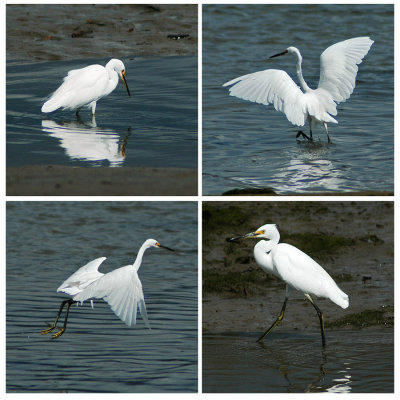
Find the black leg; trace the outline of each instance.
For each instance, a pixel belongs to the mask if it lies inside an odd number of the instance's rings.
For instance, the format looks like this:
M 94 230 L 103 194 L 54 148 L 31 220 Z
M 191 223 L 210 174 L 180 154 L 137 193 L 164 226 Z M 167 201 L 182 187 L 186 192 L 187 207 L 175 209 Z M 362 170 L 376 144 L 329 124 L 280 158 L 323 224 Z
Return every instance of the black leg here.
M 298 131 L 297 136 L 296 134 L 296 138 L 299 138 L 300 136 L 304 138 L 310 140 L 308 141 L 313 141 L 311 129 L 310 131 L 310 136 L 306 135 L 303 131 Z
M 54 328 L 55 328 L 60 316 L 65 305 L 66 304 L 72 300 L 69 299 L 64 301 L 63 301 L 60 306 L 58 313 L 54 322 L 48 329 L 42 331 L 41 333 L 42 335 L 50 333 Z
M 326 341 L 325 342 L 324 325 L 324 318 L 323 314 L 319 308 L 313 301 L 311 297 L 307 294 L 305 294 L 306 297 L 311 303 L 317 312 L 320 322 L 321 335 L 322 339 L 322 343 L 323 347 L 325 347 Z
M 59 331 L 52 335 L 52 338 L 55 339 L 62 335 L 65 331 L 66 329 L 69 312 L 70 306 L 75 303 L 77 302 L 71 299 L 67 301 L 67 306 L 66 311 L 63 328 L 62 327 Z
M 285 310 L 289 295 L 289 290 L 288 285 L 286 289 L 286 294 L 285 298 L 281 311 L 280 315 L 278 317 L 268 330 L 264 332 L 264 334 L 256 341 L 258 342 L 262 341 L 272 330 L 276 326 L 281 322 L 284 316 L 284 314 Z
M 329 136 L 328 132 L 327 123 L 325 122 L 324 121 L 323 125 L 325 129 L 326 135 L 327 133 L 328 144 L 332 144 L 332 143 Z

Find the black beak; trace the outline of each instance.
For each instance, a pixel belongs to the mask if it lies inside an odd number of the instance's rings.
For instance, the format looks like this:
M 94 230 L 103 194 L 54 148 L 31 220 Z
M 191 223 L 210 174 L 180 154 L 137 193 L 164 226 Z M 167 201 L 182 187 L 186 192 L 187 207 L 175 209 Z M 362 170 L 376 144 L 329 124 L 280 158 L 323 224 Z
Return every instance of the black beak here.
M 159 244 L 158 243 L 158 247 L 163 248 L 170 251 L 174 251 L 174 250 L 165 246 L 163 246 Z
M 268 58 L 272 58 L 284 55 L 288 53 L 288 50 L 285 50 L 285 51 L 274 55 Z
M 249 238 L 253 238 L 257 236 L 256 232 L 250 232 L 250 233 L 236 237 L 232 238 L 227 238 L 226 241 L 231 242 L 236 242 L 242 239 Z
M 125 76 L 125 71 L 122 71 L 121 77 L 123 82 L 125 86 L 129 96 L 130 96 L 130 92 L 128 86 Z

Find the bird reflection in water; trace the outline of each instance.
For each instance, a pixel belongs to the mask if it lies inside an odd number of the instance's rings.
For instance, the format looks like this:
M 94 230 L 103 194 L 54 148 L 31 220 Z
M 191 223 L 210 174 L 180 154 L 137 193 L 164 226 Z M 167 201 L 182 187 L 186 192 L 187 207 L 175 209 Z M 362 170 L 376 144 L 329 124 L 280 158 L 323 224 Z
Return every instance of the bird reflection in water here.
M 131 128 L 128 128 L 126 133 L 121 141 L 119 134 L 112 130 L 98 127 L 94 115 L 90 122 L 85 122 L 78 116 L 76 120 L 70 121 L 64 121 L 42 120 L 42 130 L 50 136 L 58 139 L 60 146 L 65 150 L 65 154 L 72 160 L 84 161 L 94 163 L 94 165 L 102 165 L 103 161 L 108 161 L 111 167 L 122 166 L 125 160 L 128 139 L 131 134 Z

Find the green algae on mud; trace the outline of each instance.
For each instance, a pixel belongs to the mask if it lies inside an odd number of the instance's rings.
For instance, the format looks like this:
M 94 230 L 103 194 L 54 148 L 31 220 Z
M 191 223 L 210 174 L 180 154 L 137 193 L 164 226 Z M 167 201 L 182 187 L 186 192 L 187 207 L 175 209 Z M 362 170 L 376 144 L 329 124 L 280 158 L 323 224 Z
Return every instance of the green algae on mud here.
M 318 257 L 323 260 L 330 256 L 337 254 L 344 247 L 353 246 L 357 239 L 345 237 L 337 235 L 329 235 L 325 233 L 316 233 L 312 232 L 291 234 L 280 229 L 281 237 L 285 237 L 285 242 L 300 248 L 311 256 Z M 226 208 L 221 208 L 217 205 L 203 204 L 203 237 L 205 241 L 211 240 L 210 236 L 226 231 L 229 226 L 232 226 L 232 232 L 237 230 L 237 227 L 246 224 L 252 214 L 250 210 L 246 212 L 241 207 L 232 205 Z M 234 247 L 231 247 L 227 252 L 234 251 Z M 367 240 L 370 238 L 364 237 L 358 240 Z M 238 245 L 235 243 L 231 243 L 232 246 Z M 243 234 L 248 232 L 240 232 Z
M 356 243 L 356 239 L 345 237 L 325 234 L 323 233 L 299 233 L 295 234 L 285 234 L 286 242 L 300 248 L 304 252 L 315 257 L 317 257 L 321 260 L 326 260 L 329 256 L 333 256 L 343 250 L 343 247 L 347 247 L 352 246 Z
M 229 271 L 227 272 L 215 270 L 207 270 L 203 272 L 203 292 L 213 293 L 224 292 L 236 297 L 244 297 L 256 293 L 259 286 L 265 289 L 265 285 L 270 281 L 276 279 L 266 274 L 262 270 L 256 269 L 249 269 L 245 271 Z
M 248 218 L 248 212 L 243 211 L 241 208 L 233 205 L 226 208 L 220 208 L 211 204 L 203 203 L 202 219 L 203 221 L 203 237 L 205 236 L 206 240 L 208 234 L 217 234 L 215 233 L 226 231 L 229 226 L 240 226 L 246 222 Z
M 331 328 L 337 327 L 352 326 L 358 328 L 363 328 L 376 325 L 379 325 L 387 327 L 394 327 L 394 323 L 393 308 L 387 306 L 388 310 L 377 309 L 373 310 L 373 309 L 364 310 L 358 313 L 354 313 L 348 314 L 342 318 L 336 320 L 332 322 L 326 322 L 324 326 Z M 386 315 L 390 313 L 393 315 Z

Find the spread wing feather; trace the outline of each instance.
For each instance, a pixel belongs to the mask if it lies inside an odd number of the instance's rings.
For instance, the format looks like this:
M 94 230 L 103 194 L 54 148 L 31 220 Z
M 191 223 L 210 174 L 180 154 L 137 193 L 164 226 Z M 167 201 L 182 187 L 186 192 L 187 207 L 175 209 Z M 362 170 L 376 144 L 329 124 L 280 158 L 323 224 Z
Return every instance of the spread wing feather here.
M 359 37 L 346 40 L 335 44 L 327 48 L 320 56 L 320 78 L 318 88 L 322 88 L 328 91 L 336 102 L 342 102 L 348 99 L 352 93 L 355 87 L 356 77 L 358 70 L 358 64 L 360 64 L 374 42 L 368 37 Z
M 146 311 L 142 286 L 137 273 L 130 265 L 110 272 L 89 286 L 80 293 L 75 296 L 74 300 L 82 302 L 94 298 L 100 298 L 107 302 L 115 314 L 124 322 L 129 326 L 136 325 L 137 312 L 138 306 L 145 324 L 149 329 L 150 327 Z
M 91 261 L 79 269 L 73 274 L 69 277 L 58 287 L 57 292 L 63 292 L 68 294 L 72 296 L 80 292 L 95 281 L 102 277 L 104 274 L 99 272 L 98 269 L 99 267 L 106 258 L 107 257 L 102 257 Z
M 239 77 L 227 82 L 222 86 L 232 86 L 229 90 L 230 95 L 246 100 L 266 105 L 273 104 L 276 110 L 284 113 L 289 121 L 294 125 L 301 126 L 305 124 L 307 116 L 306 112 L 307 110 L 304 94 L 301 90 L 285 71 L 272 69 L 268 69 Z

